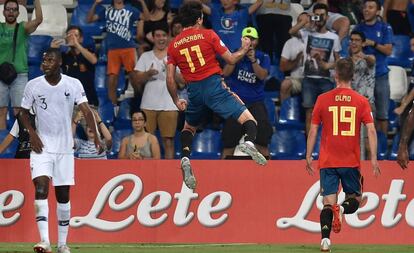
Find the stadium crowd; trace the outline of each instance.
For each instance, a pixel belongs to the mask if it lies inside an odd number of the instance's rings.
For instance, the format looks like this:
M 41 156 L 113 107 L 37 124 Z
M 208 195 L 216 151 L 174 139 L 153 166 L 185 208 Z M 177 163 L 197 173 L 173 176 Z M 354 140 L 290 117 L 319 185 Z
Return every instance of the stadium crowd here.
M 396 68 L 402 69 L 404 74 L 411 75 L 410 47 L 414 42 L 410 40 L 413 29 L 414 1 L 369 1 L 357 0 L 339 1 L 317 0 L 310 1 L 230 0 L 202 0 L 204 17 L 203 27 L 213 29 L 232 53 L 241 47 L 241 36 L 247 36 L 254 42 L 251 51 L 236 65 L 230 65 L 219 59 L 223 69 L 223 78 L 227 84 L 260 119 L 261 129 L 257 147 L 266 158 L 281 159 L 277 154 L 278 148 L 284 145 L 292 146 L 296 143 L 281 143 L 278 137 L 278 130 L 292 129 L 299 130 L 305 139 L 309 127 L 313 106 L 318 95 L 334 88 L 333 70 L 337 59 L 351 56 L 357 66 L 352 87 L 368 99 L 375 115 L 377 132 L 385 138 L 386 152 L 408 113 L 413 98 L 411 77 L 402 82 L 394 81 Z M 18 121 L 9 133 L 21 103 L 24 87 L 27 81 L 43 74 L 39 68 L 42 54 L 48 47 L 59 48 L 62 54 L 61 73 L 81 80 L 89 105 L 99 113 L 99 123 L 109 130 L 100 136 L 112 145 L 106 145 L 106 158 L 127 158 L 123 151 L 118 155 L 123 146 L 122 138 L 136 132 L 132 113 L 142 110 L 145 114 L 144 129 L 158 140 L 150 143 L 160 148 L 161 158 L 172 159 L 180 156 L 177 134 L 183 127 L 184 116 L 173 103 L 166 86 L 166 72 L 167 50 L 169 43 L 182 29 L 177 12 L 182 1 L 154 0 L 115 0 L 65 1 L 53 1 L 53 7 L 63 2 L 67 22 L 64 33 L 55 31 L 56 25 L 48 23 L 54 13 L 49 13 L 51 1 L 9 0 L 3 8 L 0 38 L 0 45 L 11 50 L 1 50 L 0 63 L 12 61 L 18 76 L 9 84 L 0 80 L 0 130 L 4 132 L 0 151 L 7 152 L 15 151 L 14 138 L 19 138 Z M 206 144 L 201 149 L 201 158 L 232 158 L 239 153 L 238 146 L 241 130 L 233 131 L 235 125 L 212 114 L 200 128 L 197 141 Z M 74 134 L 74 139 L 87 141 L 87 129 L 83 130 L 85 122 L 74 114 L 74 122 L 80 126 Z M 178 71 L 176 80 L 181 99 L 187 97 L 186 84 Z M 16 19 L 18 24 L 15 52 L 13 56 L 14 25 L 10 26 Z M 297 112 L 292 119 L 285 120 L 284 116 L 292 111 Z M 78 158 L 91 157 L 80 153 L 77 147 L 75 151 Z M 369 148 L 363 148 L 364 159 L 369 157 Z M 289 158 L 298 159 L 305 158 L 292 154 Z M 366 136 L 361 136 L 361 144 L 366 143 Z M 242 33 L 246 27 L 250 28 L 249 33 Z M 208 150 L 208 146 L 213 146 L 215 150 Z M 146 158 L 159 158 L 155 155 Z

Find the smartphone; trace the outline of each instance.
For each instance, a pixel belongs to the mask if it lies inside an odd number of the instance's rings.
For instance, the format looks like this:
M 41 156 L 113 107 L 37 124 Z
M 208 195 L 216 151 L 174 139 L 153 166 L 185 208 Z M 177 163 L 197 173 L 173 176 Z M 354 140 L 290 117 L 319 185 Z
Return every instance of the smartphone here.
M 311 20 L 314 21 L 320 21 L 320 16 L 318 15 L 313 15 L 312 17 L 311 15 Z

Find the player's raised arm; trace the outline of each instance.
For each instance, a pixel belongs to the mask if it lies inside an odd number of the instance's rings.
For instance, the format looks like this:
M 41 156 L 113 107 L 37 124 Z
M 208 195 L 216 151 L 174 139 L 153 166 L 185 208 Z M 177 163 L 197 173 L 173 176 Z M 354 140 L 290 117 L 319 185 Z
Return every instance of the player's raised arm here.
M 245 55 L 249 50 L 251 45 L 251 41 L 250 39 L 246 37 L 242 37 L 242 43 L 241 47 L 237 52 L 233 53 L 227 50 L 226 52 L 221 55 L 224 60 L 229 64 L 235 64 L 245 56 Z
M 87 124 L 90 128 L 94 134 L 94 140 L 95 146 L 98 151 L 98 154 L 101 154 L 104 150 L 104 149 L 99 138 L 99 132 L 97 129 L 97 127 L 94 115 L 89 106 L 87 102 L 85 102 L 78 105 L 84 116 Z

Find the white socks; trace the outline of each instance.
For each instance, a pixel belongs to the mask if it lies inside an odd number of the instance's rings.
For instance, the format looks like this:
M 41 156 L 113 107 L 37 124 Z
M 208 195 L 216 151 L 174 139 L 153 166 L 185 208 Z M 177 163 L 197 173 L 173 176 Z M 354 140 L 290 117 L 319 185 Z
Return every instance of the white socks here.
M 48 222 L 48 216 L 49 210 L 48 205 L 48 201 L 49 200 L 46 199 L 42 200 L 34 200 L 35 208 L 36 222 L 37 224 L 41 240 L 47 243 L 50 243 L 49 239 Z
M 70 216 L 70 211 L 71 207 L 70 202 L 66 202 L 68 203 L 57 203 L 57 209 L 58 229 L 58 247 L 63 246 L 61 245 L 66 245 L 66 242 L 68 233 Z

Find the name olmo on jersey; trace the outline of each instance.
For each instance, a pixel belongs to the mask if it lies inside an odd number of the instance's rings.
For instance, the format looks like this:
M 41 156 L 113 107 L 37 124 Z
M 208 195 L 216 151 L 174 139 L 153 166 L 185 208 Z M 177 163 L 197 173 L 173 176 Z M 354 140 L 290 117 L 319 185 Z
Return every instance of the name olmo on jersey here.
M 197 214 L 189 211 L 191 201 L 198 198 L 198 194 L 182 185 L 181 191 L 173 196 L 167 191 L 156 191 L 148 194 L 141 199 L 136 210 L 136 217 L 132 214 L 120 220 L 113 221 L 98 218 L 107 204 L 111 211 L 118 212 L 131 208 L 141 197 L 143 188 L 143 182 L 139 177 L 133 174 L 122 174 L 111 179 L 101 188 L 87 215 L 72 217 L 69 224 L 73 227 L 89 226 L 102 231 L 118 231 L 126 228 L 133 223 L 136 218 L 141 225 L 148 227 L 156 227 L 162 225 L 168 218 L 168 214 L 164 211 L 170 207 L 174 198 L 177 202 L 172 219 L 175 226 L 184 226 L 190 223 L 196 216 L 199 223 L 206 227 L 216 227 L 224 225 L 229 216 L 225 211 L 230 208 L 233 198 L 229 192 L 221 191 L 211 192 L 198 203 Z M 409 202 L 404 215 L 397 212 L 399 201 L 405 201 L 407 197 L 402 191 L 404 183 L 403 179 L 393 179 L 390 184 L 389 191 L 380 197 L 376 193 L 370 192 L 363 193 L 363 197 L 366 203 L 354 214 L 345 215 L 346 222 L 350 227 L 361 228 L 367 227 L 374 222 L 376 218 L 375 214 L 366 215 L 378 208 L 382 199 L 384 202 L 380 223 L 384 227 L 392 227 L 397 225 L 404 216 L 408 225 L 414 228 L 414 198 Z M 318 180 L 308 190 L 294 217 L 276 218 L 276 227 L 280 229 L 295 227 L 310 232 L 320 232 L 319 222 L 306 219 L 316 202 L 316 206 L 319 210 L 323 208 L 322 199 L 319 195 L 320 187 Z M 0 226 L 10 226 L 17 222 L 22 214 L 17 211 L 24 205 L 24 194 L 16 190 L 8 190 L 0 194 Z M 120 203 L 116 202 L 117 198 L 124 190 L 123 183 L 130 181 L 135 184 L 127 198 Z M 4 217 L 5 212 L 16 211 L 12 216 Z M 344 200 L 345 195 L 342 191 L 339 196 L 340 203 Z M 366 214 L 364 219 L 360 218 L 359 214 Z M 158 217 L 150 216 L 156 212 Z

